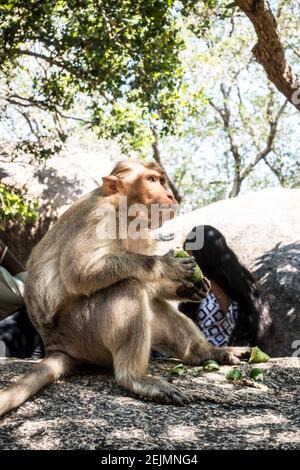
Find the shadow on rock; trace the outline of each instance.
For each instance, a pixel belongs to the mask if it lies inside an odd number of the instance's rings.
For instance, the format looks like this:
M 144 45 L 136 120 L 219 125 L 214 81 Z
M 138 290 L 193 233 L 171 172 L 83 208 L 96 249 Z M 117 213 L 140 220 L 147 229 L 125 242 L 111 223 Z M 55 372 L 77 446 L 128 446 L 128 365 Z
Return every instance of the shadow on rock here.
M 17 222 L 11 225 L 1 234 L 1 238 L 12 248 L 17 257 L 25 263 L 32 249 L 39 240 L 43 237 L 50 227 L 57 219 L 61 208 L 66 208 L 82 194 L 82 184 L 80 180 L 74 177 L 61 176 L 54 167 L 37 169 L 34 175 L 37 179 L 38 183 L 43 187 L 38 201 L 40 217 L 36 222 L 24 224 Z
M 271 348 L 273 355 L 280 356 L 291 356 L 295 351 L 297 346 L 295 342 L 300 339 L 300 241 L 285 245 L 280 243 L 276 244 L 273 249 L 268 251 L 256 259 L 254 266 L 254 273 L 264 291 L 268 296 L 274 321 L 275 331 L 275 337 Z

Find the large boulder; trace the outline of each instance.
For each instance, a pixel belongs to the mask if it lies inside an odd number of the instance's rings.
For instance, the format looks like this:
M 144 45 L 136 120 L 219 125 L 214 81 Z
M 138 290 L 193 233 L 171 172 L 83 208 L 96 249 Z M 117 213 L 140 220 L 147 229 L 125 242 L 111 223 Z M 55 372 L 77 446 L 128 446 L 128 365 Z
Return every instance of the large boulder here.
M 298 358 L 273 359 L 262 366 L 265 370 L 263 389 L 230 383 L 225 377 L 229 367 L 223 365 L 218 372 L 208 373 L 201 367 L 188 367 L 186 375 L 174 379 L 174 385 L 192 394 L 192 403 L 185 408 L 142 401 L 117 387 L 111 375 L 95 369 L 63 379 L 42 391 L 19 408 L 0 419 L 0 450 L 47 449 L 98 449 L 102 450 L 121 449 L 171 449 L 300 449 L 300 423 L 299 404 L 300 370 Z M 0 389 L 32 367 L 29 361 L 6 360 L 0 363 Z M 151 371 L 170 380 L 170 370 L 175 364 L 169 361 L 155 361 Z M 248 376 L 250 365 L 244 363 L 241 368 Z
M 165 243 L 164 251 L 180 242 L 195 225 L 203 224 L 212 225 L 222 232 L 231 248 L 235 251 L 242 263 L 255 274 L 264 292 L 268 295 L 275 323 L 276 332 L 273 342 L 271 353 L 276 356 L 285 356 L 295 354 L 300 347 L 300 189 L 271 188 L 218 202 L 179 217 L 170 222 L 166 223 L 161 231 L 165 234 L 175 231 L 176 236 L 174 240 Z
M 59 154 L 52 157 L 43 165 L 39 162 L 34 162 L 30 156 L 21 156 L 12 161 L 1 160 L 0 167 L 0 181 L 6 185 L 25 191 L 29 197 L 38 201 L 40 216 L 36 223 L 24 225 L 17 223 L 10 227 L 1 235 L 22 261 L 26 261 L 33 247 L 46 232 L 53 223 L 69 206 L 83 195 L 96 188 L 102 181 L 102 177 L 110 172 L 113 165 L 111 155 L 113 154 L 115 158 L 119 158 L 118 148 L 109 148 L 113 144 L 100 143 L 90 148 L 69 145 Z

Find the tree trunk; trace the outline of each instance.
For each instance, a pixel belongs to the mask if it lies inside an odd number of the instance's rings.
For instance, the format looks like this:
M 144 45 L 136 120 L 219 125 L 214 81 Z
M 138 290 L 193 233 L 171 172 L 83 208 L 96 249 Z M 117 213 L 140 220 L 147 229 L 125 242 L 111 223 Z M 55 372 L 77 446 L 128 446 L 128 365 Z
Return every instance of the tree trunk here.
M 256 32 L 258 41 L 253 49 L 253 53 L 256 59 L 264 68 L 269 79 L 284 96 L 300 111 L 300 79 L 292 70 L 285 57 L 285 53 L 277 27 L 277 22 L 267 1 L 265 0 L 235 0 L 235 4 L 245 13 L 252 23 Z
M 238 174 L 235 174 L 234 181 L 232 187 L 232 188 L 229 194 L 229 198 L 231 198 L 236 197 L 239 193 L 241 189 L 242 181 L 242 180 Z
M 153 143 L 152 142 L 153 156 L 154 160 L 158 163 L 165 173 L 167 180 L 169 186 L 172 191 L 174 196 L 179 204 L 182 200 L 182 197 L 179 192 L 179 191 L 174 183 L 170 178 L 165 170 L 163 165 L 161 159 L 160 153 L 156 136 L 155 132 L 153 130 L 153 134 L 155 139 Z

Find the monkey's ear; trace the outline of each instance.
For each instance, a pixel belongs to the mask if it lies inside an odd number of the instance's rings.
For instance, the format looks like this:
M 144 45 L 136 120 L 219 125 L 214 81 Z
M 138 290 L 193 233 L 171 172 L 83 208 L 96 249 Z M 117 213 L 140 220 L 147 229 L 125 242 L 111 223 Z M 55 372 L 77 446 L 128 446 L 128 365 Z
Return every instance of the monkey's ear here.
M 103 182 L 103 190 L 105 194 L 106 195 L 110 195 L 118 192 L 119 190 L 119 179 L 115 176 L 111 175 L 102 178 Z

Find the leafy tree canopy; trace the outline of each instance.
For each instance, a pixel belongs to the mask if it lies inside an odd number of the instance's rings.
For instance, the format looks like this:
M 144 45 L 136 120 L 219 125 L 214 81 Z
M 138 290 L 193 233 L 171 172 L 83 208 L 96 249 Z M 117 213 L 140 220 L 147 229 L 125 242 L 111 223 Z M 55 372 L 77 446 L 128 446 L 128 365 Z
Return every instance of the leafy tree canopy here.
M 23 110 L 32 105 L 42 110 L 49 110 L 58 120 L 74 107 L 81 93 L 88 97 L 87 119 L 91 125 L 98 127 L 103 135 L 108 134 L 113 137 L 121 132 L 131 135 L 133 141 L 140 138 L 135 122 L 160 119 L 161 132 L 167 132 L 176 126 L 180 104 L 177 99 L 181 76 L 181 69 L 178 53 L 183 45 L 177 23 L 177 15 L 183 4 L 177 4 L 172 0 L 144 0 L 106 1 L 80 0 L 56 1 L 48 0 L 37 2 L 33 0 L 25 1 L 11 0 L 0 5 L 0 66 L 2 78 L 7 81 L 6 110 L 10 106 L 17 106 Z M 29 67 L 31 84 L 27 83 L 26 90 L 21 95 L 13 85 L 13 79 L 26 72 Z M 28 62 L 27 58 L 35 58 L 35 66 Z M 63 141 L 65 137 L 62 131 L 58 136 Z
M 282 106 L 282 97 L 275 97 L 273 88 L 269 89 L 263 69 L 251 61 L 251 45 L 255 42 L 253 26 L 237 6 L 238 1 L 204 0 L 144 0 L 22 1 L 14 0 L 0 3 L 0 149 L 2 154 L 11 158 L 23 152 L 44 159 L 59 151 L 75 121 L 95 130 L 98 137 L 112 138 L 121 142 L 123 150 L 137 150 L 141 154 L 148 154 L 152 144 L 153 155 L 160 159 L 160 147 L 168 171 L 183 193 L 190 198 L 199 191 L 207 193 L 205 203 L 225 196 L 235 174 L 241 178 L 262 153 L 274 127 L 273 122 Z M 289 171 L 291 156 L 296 151 L 286 146 L 292 126 L 286 127 L 286 137 L 277 142 L 274 138 L 268 147 L 267 164 L 283 185 L 299 179 L 298 166 Z M 275 1 L 283 41 L 290 46 L 287 52 L 289 62 L 296 67 L 294 60 L 298 53 L 298 2 Z M 214 178 L 207 179 L 208 169 L 199 170 L 201 165 L 214 167 Z M 212 162 L 210 147 L 218 151 L 218 162 Z M 283 113 L 276 130 L 283 135 L 281 123 L 288 113 Z M 197 149 L 200 145 L 208 158 L 197 157 Z M 167 135 L 177 136 L 168 146 Z M 235 151 L 235 161 L 233 151 L 238 146 L 240 157 Z M 5 149 L 4 140 L 10 143 Z M 204 175 L 200 181 L 198 175 Z

